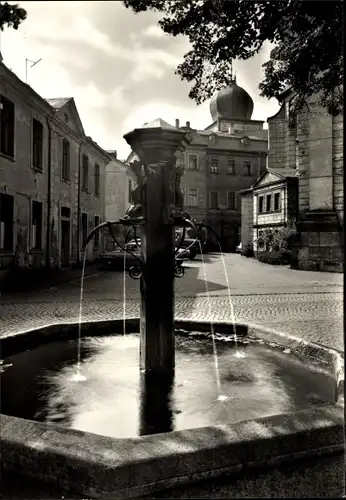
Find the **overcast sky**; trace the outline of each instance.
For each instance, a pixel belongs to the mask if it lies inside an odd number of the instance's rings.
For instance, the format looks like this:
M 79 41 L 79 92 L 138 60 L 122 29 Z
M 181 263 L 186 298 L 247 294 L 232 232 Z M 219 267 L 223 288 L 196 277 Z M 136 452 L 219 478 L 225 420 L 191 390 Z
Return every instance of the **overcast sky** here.
M 17 31 L 7 28 L 1 35 L 1 51 L 6 65 L 25 81 L 25 58 L 35 61 L 43 58 L 36 66 L 28 70 L 28 82 L 42 97 L 74 97 L 85 131 L 105 149 L 117 149 L 119 159 L 125 159 L 130 150 L 122 136 L 130 130 L 159 117 L 173 124 L 178 117 L 183 125 L 188 119 L 193 128 L 202 129 L 211 123 L 208 101 L 199 107 L 188 96 L 189 84 L 181 81 L 173 72 L 189 48 L 188 40 L 183 37 L 172 38 L 165 35 L 157 25 L 158 14 L 149 12 L 136 15 L 119 1 L 84 1 L 42 2 L 16 0 L 27 10 L 28 17 Z M 276 99 L 269 101 L 258 96 L 258 84 L 262 77 L 262 65 L 268 58 L 270 47 L 266 47 L 255 57 L 247 61 L 235 61 L 234 66 L 237 76 L 237 83 L 246 89 L 255 101 L 253 119 L 265 120 L 279 109 Z

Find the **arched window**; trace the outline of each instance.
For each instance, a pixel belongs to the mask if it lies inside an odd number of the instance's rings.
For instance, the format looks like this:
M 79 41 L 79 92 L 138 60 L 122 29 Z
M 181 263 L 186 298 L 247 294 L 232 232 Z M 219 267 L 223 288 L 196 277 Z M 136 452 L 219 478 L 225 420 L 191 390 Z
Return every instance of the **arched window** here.
M 70 181 L 70 144 L 68 140 L 64 138 L 63 140 L 62 147 L 62 179 L 66 181 Z

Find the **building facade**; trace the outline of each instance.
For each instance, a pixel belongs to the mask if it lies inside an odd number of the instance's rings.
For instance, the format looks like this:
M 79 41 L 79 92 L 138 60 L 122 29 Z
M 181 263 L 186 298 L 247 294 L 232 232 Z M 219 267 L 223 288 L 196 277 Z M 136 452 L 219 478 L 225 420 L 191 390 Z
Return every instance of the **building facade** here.
M 98 223 L 104 220 L 104 177 L 105 167 L 110 161 L 110 156 L 85 134 L 73 98 L 45 100 L 0 62 L 0 263 L 3 270 L 13 266 L 24 267 L 64 267 L 79 263 L 82 257 L 83 242 L 88 232 Z M 95 238 L 87 251 L 87 260 L 94 260 L 102 250 L 102 236 Z
M 290 169 L 267 169 L 253 185 L 253 232 L 252 236 L 253 242 L 253 249 L 256 254 L 266 250 L 263 239 L 264 232 L 268 231 L 275 234 L 292 222 L 295 222 L 298 214 L 298 181 L 294 174 Z
M 106 166 L 105 173 L 105 219 L 108 221 L 116 221 L 123 217 L 130 205 L 129 194 L 129 177 L 127 172 L 128 168 L 125 162 L 117 159 L 116 151 L 106 151 L 113 160 Z M 105 251 L 113 250 L 115 246 L 114 242 L 111 236 L 107 231 L 105 235 Z M 118 229 L 115 225 L 113 229 L 120 241 L 124 241 L 124 235 L 123 228 Z
M 251 188 L 241 192 L 241 236 L 242 248 L 245 253 L 248 249 L 252 249 L 256 256 L 259 252 L 266 250 L 263 239 L 264 232 L 276 233 L 296 221 L 298 214 L 298 180 L 294 172 L 290 169 L 276 169 L 268 168 L 255 182 Z
M 268 119 L 269 141 L 268 166 L 276 168 L 289 168 L 295 171 L 298 179 L 298 189 L 299 211 L 297 223 L 297 228 L 299 235 L 299 244 L 297 249 L 298 267 L 302 269 L 316 269 L 330 271 L 342 271 L 344 263 L 343 240 L 343 219 L 344 205 L 343 182 L 343 115 L 332 116 L 317 103 L 317 96 L 310 97 L 307 101 L 307 106 L 300 111 L 297 116 L 293 116 L 291 104 L 295 97 L 295 93 L 289 88 L 280 95 L 281 108 L 276 115 Z

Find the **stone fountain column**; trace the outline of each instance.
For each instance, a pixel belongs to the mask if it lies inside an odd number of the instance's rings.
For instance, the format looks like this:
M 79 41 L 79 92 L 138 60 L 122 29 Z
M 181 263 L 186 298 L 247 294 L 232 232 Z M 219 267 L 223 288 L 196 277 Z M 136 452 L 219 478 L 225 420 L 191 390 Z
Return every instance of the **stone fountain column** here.
M 161 377 L 170 379 L 174 373 L 175 361 L 174 317 L 174 228 L 171 218 L 171 206 L 175 205 L 176 158 L 175 154 L 178 149 L 184 149 L 189 139 L 185 131 L 173 127 L 159 119 L 129 133 L 123 136 L 138 157 L 142 166 L 140 189 L 144 222 L 141 226 L 141 240 L 143 267 L 143 273 L 140 284 L 141 296 L 140 340 L 140 370 L 157 379 Z

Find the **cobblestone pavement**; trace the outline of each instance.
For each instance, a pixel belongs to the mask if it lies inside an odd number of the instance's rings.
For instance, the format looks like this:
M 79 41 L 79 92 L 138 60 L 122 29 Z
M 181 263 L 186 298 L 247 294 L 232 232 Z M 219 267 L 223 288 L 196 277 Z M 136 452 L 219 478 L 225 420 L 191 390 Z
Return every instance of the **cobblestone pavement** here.
M 228 291 L 223 265 L 218 255 L 206 255 L 205 271 L 199 261 L 190 263 L 182 280 L 176 280 L 176 318 L 186 317 L 197 320 L 249 322 L 271 328 L 339 349 L 343 349 L 343 292 L 341 274 L 294 271 L 284 267 L 277 268 L 237 255 L 231 254 L 225 256 L 225 263 L 230 283 L 230 290 Z M 40 292 L 24 295 L 3 296 L 0 303 L 0 336 L 5 336 L 52 323 L 78 321 L 79 311 L 80 283 L 75 282 Z M 125 276 L 126 292 L 126 299 L 124 307 L 123 294 L 124 277 L 121 273 L 109 272 L 91 276 L 86 279 L 83 304 L 83 321 L 123 318 L 125 310 L 127 317 L 139 316 L 139 298 L 138 283 Z M 210 298 L 206 295 L 205 273 L 207 277 L 207 285 Z
M 342 323 L 343 299 L 342 294 L 325 293 L 321 294 L 298 294 L 247 296 L 232 296 L 232 308 L 227 297 L 210 297 L 180 298 L 176 299 L 176 318 L 187 317 L 191 319 L 209 321 L 229 321 L 248 322 L 268 327 L 332 347 L 342 350 L 343 340 L 343 327 Z M 79 320 L 79 303 L 68 301 L 49 301 L 39 303 L 11 304 L 4 304 L 0 306 L 1 315 L 0 328 L 0 336 L 5 336 L 29 329 L 53 323 L 61 323 Z M 124 304 L 122 300 L 116 299 L 101 299 L 95 300 L 85 299 L 83 303 L 82 317 L 84 321 L 124 318 Z M 139 303 L 137 299 L 128 299 L 125 305 L 126 317 L 139 316 Z

